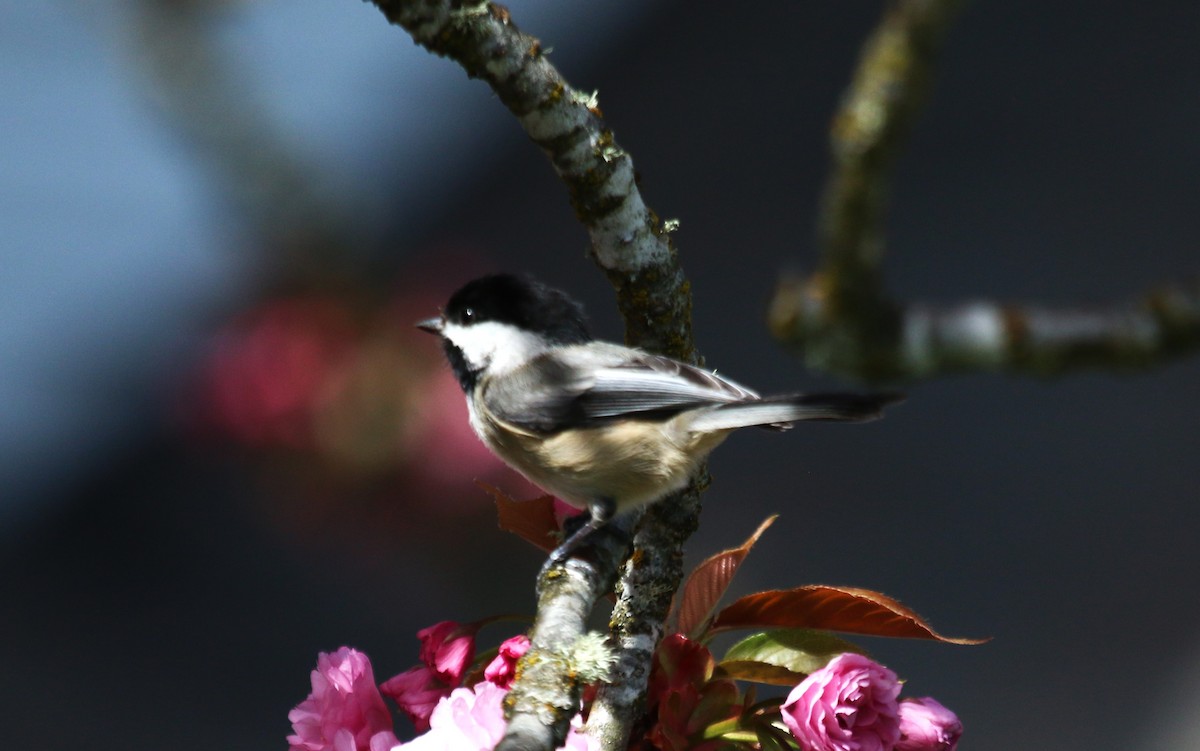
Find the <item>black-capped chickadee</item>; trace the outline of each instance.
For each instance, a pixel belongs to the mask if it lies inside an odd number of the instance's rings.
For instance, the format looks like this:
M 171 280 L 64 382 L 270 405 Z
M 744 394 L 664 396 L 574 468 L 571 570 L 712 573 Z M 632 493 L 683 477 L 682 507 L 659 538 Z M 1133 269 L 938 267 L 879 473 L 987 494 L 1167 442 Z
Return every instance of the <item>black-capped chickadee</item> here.
M 562 561 L 590 534 L 621 512 L 658 500 L 684 487 L 707 455 L 735 429 L 751 426 L 786 429 L 795 421 L 863 421 L 878 418 L 884 406 L 899 399 L 895 394 L 791 394 L 766 397 L 712 373 L 676 360 L 591 338 L 581 305 L 565 293 L 524 276 L 498 274 L 472 280 L 453 294 L 440 315 L 416 324 L 419 328 L 440 335 L 448 360 L 466 396 L 472 428 L 489 449 L 532 482 L 571 505 L 590 511 L 590 519 L 551 554 L 547 566 Z

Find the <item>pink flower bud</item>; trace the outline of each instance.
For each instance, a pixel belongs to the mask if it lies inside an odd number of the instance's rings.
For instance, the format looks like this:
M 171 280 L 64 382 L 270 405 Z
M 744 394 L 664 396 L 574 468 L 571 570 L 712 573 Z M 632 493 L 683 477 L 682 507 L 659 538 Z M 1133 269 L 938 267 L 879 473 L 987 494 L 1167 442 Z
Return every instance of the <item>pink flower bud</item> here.
M 392 719 L 375 684 L 372 668 L 366 654 L 342 646 L 336 653 L 319 655 L 317 669 L 311 672 L 312 693 L 288 714 L 295 733 L 287 738 L 290 751 L 366 751 L 394 746 L 398 742 L 393 733 Z
M 444 621 L 421 630 L 417 635 L 422 643 L 419 659 L 436 672 L 439 678 L 453 688 L 459 686 L 463 675 L 469 667 L 474 657 L 476 627 L 451 621 Z
M 900 740 L 895 747 L 896 751 L 954 751 L 963 731 L 962 724 L 954 713 L 932 698 L 926 697 L 915 699 L 906 699 L 899 704 Z
M 485 679 L 504 689 L 509 688 L 515 676 L 515 669 L 517 661 L 528 651 L 530 644 L 528 637 L 524 635 L 518 635 L 507 640 L 500 645 L 498 654 L 483 671 Z
M 782 718 L 803 751 L 893 751 L 900 737 L 897 698 L 900 688 L 897 676 L 889 669 L 861 655 L 844 652 L 822 668 L 813 672 L 792 690 L 782 708 Z

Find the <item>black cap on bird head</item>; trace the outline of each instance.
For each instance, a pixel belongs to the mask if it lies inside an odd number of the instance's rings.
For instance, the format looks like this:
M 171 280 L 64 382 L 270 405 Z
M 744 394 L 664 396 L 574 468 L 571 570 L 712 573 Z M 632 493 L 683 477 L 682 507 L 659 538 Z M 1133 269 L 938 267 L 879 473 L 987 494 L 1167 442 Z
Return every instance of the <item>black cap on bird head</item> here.
M 563 291 L 550 287 L 526 275 L 496 274 L 475 279 L 463 286 L 452 295 L 443 311 L 443 320 L 465 326 L 490 321 L 509 324 L 541 335 L 554 344 L 584 343 L 592 340 L 582 306 Z
M 495 347 L 504 347 L 502 331 L 485 331 L 485 324 L 500 324 L 524 333 L 529 338 L 507 339 L 507 346 L 515 345 L 518 352 L 533 339 L 541 342 L 542 347 L 585 343 L 592 340 L 581 305 L 562 291 L 543 284 L 528 276 L 497 274 L 475 279 L 462 287 L 451 296 L 440 316 L 417 323 L 418 328 L 440 335 L 446 356 L 464 391 L 470 393 L 484 367 L 495 358 Z M 482 336 L 467 344 L 466 332 L 477 330 Z

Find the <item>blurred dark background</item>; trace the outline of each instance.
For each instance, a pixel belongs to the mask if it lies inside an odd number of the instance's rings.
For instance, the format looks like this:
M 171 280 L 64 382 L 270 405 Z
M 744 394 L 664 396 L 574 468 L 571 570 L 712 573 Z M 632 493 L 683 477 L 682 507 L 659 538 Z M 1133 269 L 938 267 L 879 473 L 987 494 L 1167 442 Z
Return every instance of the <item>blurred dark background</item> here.
M 479 452 L 434 344 L 410 330 L 468 276 L 491 269 L 526 269 L 585 298 L 602 336 L 621 337 L 609 287 L 584 257 L 587 241 L 549 167 L 485 86 L 419 49 L 370 5 L 356 2 L 3 3 L 0 7 L 0 254 L 0 608 L 6 741 L 16 748 L 284 748 L 288 709 L 305 697 L 316 653 L 351 644 L 371 655 L 380 681 L 416 662 L 415 630 L 437 621 L 532 609 L 537 551 L 496 529 L 490 501 L 471 481 L 485 478 L 519 496 L 533 494 Z M 783 514 L 738 576 L 736 592 L 814 582 L 874 587 L 908 603 L 946 634 L 995 637 L 980 648 L 873 640 L 873 654 L 907 679 L 906 695 L 933 695 L 962 716 L 969 750 L 1200 747 L 1200 547 L 1200 359 L 1135 374 L 1084 374 L 1053 381 L 975 374 L 911 386 L 909 401 L 879 424 L 739 435 L 717 453 L 693 560 L 740 541 L 770 512 Z M 887 281 L 901 297 L 946 301 L 984 297 L 1056 303 L 1113 301 L 1200 269 L 1200 4 L 1178 0 L 1141 2 L 972 3 L 951 31 L 931 101 L 900 164 L 890 223 Z M 813 267 L 815 207 L 827 166 L 825 127 L 881 3 L 511 2 L 515 20 L 553 49 L 552 59 L 580 90 L 598 89 L 604 115 L 636 162 L 648 204 L 683 224 L 676 238 L 695 291 L 695 336 L 712 367 L 765 391 L 847 385 L 807 372 L 768 338 L 763 307 L 781 270 Z

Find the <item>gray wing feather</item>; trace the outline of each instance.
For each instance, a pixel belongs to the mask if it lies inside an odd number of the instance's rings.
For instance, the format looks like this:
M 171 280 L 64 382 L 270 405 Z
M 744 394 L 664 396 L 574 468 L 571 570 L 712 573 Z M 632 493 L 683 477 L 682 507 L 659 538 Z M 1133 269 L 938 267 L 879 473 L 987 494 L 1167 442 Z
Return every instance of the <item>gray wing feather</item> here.
M 499 418 L 526 429 L 547 433 L 587 424 L 594 420 L 660 417 L 698 406 L 727 404 L 758 400 L 755 392 L 714 374 L 674 360 L 614 345 L 600 346 L 593 344 L 556 350 L 552 355 L 542 356 L 498 380 L 489 381 L 485 386 L 484 398 L 490 410 Z
M 586 397 L 588 413 L 598 417 L 614 417 L 633 412 L 652 412 L 710 404 L 726 404 L 759 399 L 756 393 L 737 384 L 695 367 L 667 358 L 644 354 L 637 359 L 613 368 L 598 369 L 594 375 L 594 383 Z

